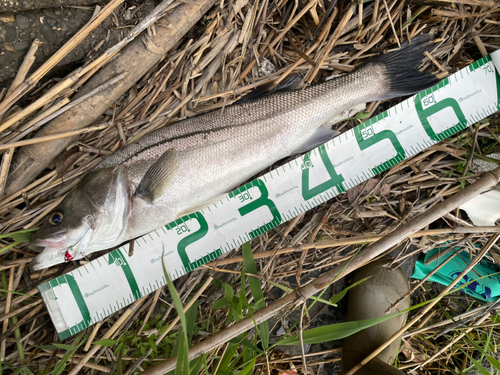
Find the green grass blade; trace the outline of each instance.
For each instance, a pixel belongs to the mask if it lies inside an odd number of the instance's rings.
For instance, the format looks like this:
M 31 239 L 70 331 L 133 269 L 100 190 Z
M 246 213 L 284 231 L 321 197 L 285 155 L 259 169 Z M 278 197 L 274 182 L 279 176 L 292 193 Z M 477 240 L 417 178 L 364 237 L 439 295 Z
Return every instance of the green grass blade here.
M 25 239 L 23 242 L 31 240 L 31 234 L 39 229 L 39 227 L 35 227 L 37 228 L 32 228 L 8 233 L 0 234 L 0 239 L 7 238 L 11 238 L 15 240 L 16 241 L 21 241 Z M 28 235 L 30 236 L 28 238 L 27 234 Z M 15 239 L 18 238 L 17 240 Z
M 174 285 L 170 278 L 165 266 L 164 261 L 164 250 L 162 253 L 162 265 L 165 278 L 167 282 L 167 285 L 175 306 L 181 322 L 182 329 L 180 330 L 178 340 L 179 340 L 179 344 L 177 356 L 177 363 L 175 371 L 175 375 L 189 375 L 189 361 L 188 356 L 189 350 L 188 346 L 187 329 L 187 319 L 180 298 Z
M 349 290 L 364 282 L 370 278 L 368 277 L 367 277 L 347 287 L 343 290 L 330 298 L 330 303 L 334 305 L 340 301 L 347 293 Z
M 203 364 L 203 357 L 201 356 L 197 358 L 190 362 L 190 375 L 198 375 Z
M 25 357 L 23 348 L 23 344 L 20 342 L 21 334 L 20 330 L 18 327 L 14 332 L 18 354 L 19 358 L 21 362 L 24 361 Z M 16 315 L 15 315 L 11 318 L 13 326 L 14 325 L 18 324 L 18 319 Z
M 224 375 L 227 370 L 239 346 L 228 343 L 228 347 L 224 354 L 224 355 L 220 361 L 220 363 L 216 373 L 216 375 Z
M 93 343 L 94 345 L 98 345 L 106 347 L 110 347 L 114 346 L 117 342 L 116 340 L 110 339 L 102 339 Z
M 231 301 L 234 295 L 234 291 L 232 287 L 228 284 L 227 283 L 223 283 L 224 293 L 225 298 L 230 301 Z
M 85 342 L 85 340 L 80 341 L 82 338 L 85 331 L 82 331 L 76 338 L 72 346 L 67 345 L 63 345 L 65 346 L 73 348 L 72 350 L 68 350 L 63 357 L 56 365 L 52 373 L 52 375 L 59 375 L 65 370 L 67 363 L 71 356 L 76 352 L 77 348 Z M 53 344 L 55 346 L 60 345 L 62 348 L 63 344 Z
M 491 375 L 480 363 L 473 358 L 466 352 L 461 349 L 460 349 L 471 361 L 479 372 L 484 375 Z
M 9 293 L 24 296 L 37 298 L 41 298 L 39 296 L 26 294 L 25 293 L 10 291 L 11 290 L 0 289 L 0 292 Z
M 251 249 L 250 241 L 242 245 L 242 253 L 244 261 L 245 269 L 246 273 L 249 273 L 257 275 L 257 269 L 254 258 Z M 253 296 L 255 301 L 264 300 L 264 296 L 261 287 L 260 280 L 256 278 L 252 277 L 248 277 L 248 282 Z M 267 321 L 260 323 L 260 333 L 263 347 L 266 349 L 269 347 L 269 336 L 270 332 L 268 322 Z
M 234 375 L 246 375 L 251 374 L 255 366 L 256 360 L 256 358 L 253 358 L 252 360 L 244 369 Z
M 188 355 L 189 351 L 187 341 L 187 336 L 185 332 L 180 332 L 178 340 L 179 340 L 179 350 L 177 356 L 177 362 L 175 371 L 175 375 L 190 375 L 189 362 Z M 181 326 L 181 331 L 185 331 L 184 330 Z
M 228 341 L 229 343 L 237 345 L 241 345 L 258 353 L 263 355 L 264 353 L 263 351 L 253 344 L 247 339 L 242 337 L 237 337 Z
M 76 348 L 75 347 L 71 345 L 68 345 L 55 343 L 51 345 L 61 349 L 72 351 L 76 350 Z
M 24 243 L 22 242 L 15 242 L 13 243 L 12 243 L 8 245 L 1 248 L 0 249 L 0 254 L 18 245 Z
M 311 329 L 303 332 L 303 340 L 304 344 L 313 344 L 342 339 L 362 330 L 378 324 L 405 312 L 401 312 L 381 317 L 368 319 L 357 321 L 341 323 L 329 325 Z M 275 345 L 300 345 L 300 341 L 298 335 L 294 335 L 280 340 Z
M 196 318 L 198 310 L 198 300 L 194 301 L 192 306 L 190 307 L 186 313 L 187 329 L 187 333 L 188 345 L 192 344 L 191 343 L 194 332 L 194 327 L 196 322 Z
M 497 359 L 490 355 L 489 356 L 488 354 L 487 359 L 493 367 L 494 367 L 498 370 L 500 370 L 500 363 Z

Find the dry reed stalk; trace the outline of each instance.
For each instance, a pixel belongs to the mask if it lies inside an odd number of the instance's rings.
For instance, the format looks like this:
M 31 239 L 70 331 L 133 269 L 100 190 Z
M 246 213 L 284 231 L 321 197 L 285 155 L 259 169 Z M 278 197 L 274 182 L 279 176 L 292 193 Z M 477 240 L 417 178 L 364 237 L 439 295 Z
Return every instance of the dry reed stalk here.
M 393 232 L 368 247 L 349 262 L 342 264 L 323 274 L 309 284 L 254 313 L 252 317 L 241 320 L 230 327 L 201 342 L 190 348 L 188 358 L 193 359 L 253 327 L 255 323 L 260 323 L 279 313 L 283 309 L 305 303 L 306 299 L 330 285 L 334 280 L 351 272 L 367 263 L 416 232 L 421 228 L 437 219 L 498 183 L 500 179 L 500 167 L 485 174 L 474 184 L 468 186 L 463 190 L 414 219 L 405 225 L 400 227 Z M 143 375 L 153 375 L 162 374 L 173 369 L 176 362 L 176 357 L 167 360 L 161 364 L 145 371 Z M 493 238 L 498 238 L 500 234 L 494 234 Z M 460 281 L 460 276 L 456 281 Z
M 103 340 L 108 339 L 116 332 L 129 316 L 143 304 L 146 298 L 143 297 L 132 304 L 108 330 L 102 338 Z M 76 365 L 69 373 L 69 375 L 77 375 L 82 368 L 100 348 L 100 345 L 94 345 L 88 352 Z
M 82 155 L 62 176 L 51 165 L 41 178 L 25 188 L 9 192 L 0 204 L 0 230 L 4 233 L 24 227 L 43 216 L 43 212 L 77 183 L 80 176 L 102 158 L 99 153 L 108 154 L 119 147 L 124 137 L 129 142 L 133 137 L 168 125 L 165 116 L 194 90 L 209 64 L 196 75 L 188 73 L 208 54 L 225 30 L 242 33 L 242 45 L 238 45 L 190 103 L 180 106 L 180 116 L 190 116 L 227 105 L 236 97 L 253 88 L 295 72 L 310 71 L 315 68 L 339 22 L 331 13 L 325 17 L 330 24 L 316 30 L 309 12 L 305 13 L 271 49 L 267 47 L 301 10 L 302 4 L 264 1 L 257 7 L 247 6 L 237 15 L 228 12 L 226 1 L 207 15 L 204 27 L 199 24 L 188 39 L 181 41 L 162 63 L 152 69 L 122 97 L 111 103 L 101 122 L 109 121 L 115 112 L 114 124 L 124 132 L 120 136 L 114 127 L 92 133 L 66 146 L 91 153 Z M 481 125 L 475 141 L 464 139 L 463 133 L 425 151 L 376 178 L 376 188 L 362 189 L 358 200 L 360 216 L 347 195 L 342 195 L 295 220 L 276 228 L 251 243 L 259 268 L 259 274 L 265 296 L 273 287 L 264 280 L 282 283 L 289 277 L 299 277 L 334 266 L 352 256 L 352 251 L 346 255 L 346 241 L 358 246 L 388 233 L 438 204 L 443 198 L 461 190 L 460 183 L 473 184 L 479 176 L 475 174 L 463 176 L 458 164 L 474 143 L 474 160 L 499 150 L 490 146 L 497 141 L 496 117 L 491 117 L 488 122 Z M 473 9 L 465 4 L 457 20 L 441 18 L 430 13 L 440 5 L 400 7 L 398 1 L 376 1 L 362 5 L 362 10 L 348 21 L 341 36 L 318 70 L 318 81 L 329 75 L 351 70 L 372 55 L 372 47 L 379 51 L 401 40 L 414 37 L 431 29 L 438 30 L 440 45 L 423 65 L 424 70 L 434 69 L 446 74 L 466 65 L 481 54 L 481 45 L 490 52 L 500 47 L 493 35 L 498 34 L 499 14 L 480 7 Z M 409 250 L 404 246 L 395 262 L 405 261 L 412 255 L 450 241 L 449 248 L 460 246 L 471 247 L 463 240 L 468 237 L 473 245 L 484 244 L 488 233 L 495 233 L 496 229 L 474 228 L 461 211 L 446 215 L 433 224 L 442 227 L 438 232 L 420 231 L 411 235 L 404 244 L 425 244 L 423 249 Z M 20 329 L 28 354 L 33 346 L 48 343 L 43 333 L 53 334 L 53 327 L 39 319 L 29 322 L 31 312 L 43 305 L 38 304 L 15 314 L 23 325 Z M 211 311 L 213 286 L 209 286 L 211 291 L 200 298 L 200 318 L 212 317 L 217 331 L 226 327 L 225 310 Z M 52 97 L 36 117 L 53 110 L 55 96 L 67 97 L 78 90 L 107 60 L 103 59 L 70 86 Z M 229 254 L 221 257 L 213 269 L 237 282 L 242 259 Z M 126 330 L 131 329 L 131 322 L 147 317 L 155 297 L 151 294 L 142 308 L 135 311 L 111 337 L 116 339 Z M 54 277 L 58 267 L 34 274 L 21 283 L 17 291 L 27 287 L 31 294 L 39 292 L 34 285 Z M 39 123 L 30 118 L 2 138 L 3 143 L 24 139 Z M 21 269 L 9 259 L 11 252 L 0 254 L 0 270 Z M 373 115 L 397 103 L 392 101 L 371 103 L 367 111 Z M 266 76 L 258 75 L 264 57 L 274 64 L 276 72 Z M 279 353 L 272 351 L 255 372 L 266 372 L 265 367 L 271 368 Z M 33 303 L 27 296 L 14 297 L 10 306 L 23 309 Z M 422 324 L 432 324 L 443 317 L 441 311 L 433 310 L 424 316 Z M 35 255 L 25 248 L 13 248 L 23 262 Z M 100 349 L 92 358 L 97 362 L 107 356 L 113 360 L 109 350 Z M 193 289 L 182 284 L 179 293 L 183 301 L 193 293 Z M 164 320 L 173 318 L 173 308 L 159 308 Z M 424 342 L 431 354 L 437 352 L 442 344 Z M 357 124 L 353 120 L 340 124 L 337 129 L 348 130 Z M 201 284 L 205 278 L 204 271 L 188 275 L 188 280 L 200 274 L 195 283 Z M 211 372 L 219 362 L 211 357 L 207 363 Z M 343 17 L 348 9 L 346 1 L 338 4 Z M 17 353 L 11 350 L 9 360 L 19 364 Z M 390 192 L 382 194 L 377 190 L 386 183 Z M 152 37 L 163 27 L 159 24 L 148 35 Z M 319 222 L 316 214 L 324 210 L 328 213 L 322 218 Z M 449 3 L 442 2 L 441 10 L 450 10 Z M 75 353 L 75 358 L 83 358 L 83 349 Z M 45 86 L 41 86 L 36 94 L 44 94 Z M 118 314 L 108 319 L 111 324 L 118 318 Z M 5 311 L 4 299 L 0 303 L 0 311 Z M 433 365 L 441 365 L 439 357 L 434 360 Z M 103 326 L 89 330 L 99 333 Z M 7 345 L 16 341 L 9 335 Z M 480 23 L 474 17 L 487 17 Z M 212 349 L 213 355 L 220 354 L 219 349 Z M 159 301 L 168 303 L 160 293 Z M 136 361 L 132 356 L 121 360 Z M 481 44 L 474 40 L 475 35 L 479 36 Z M 307 368 L 316 363 L 309 360 Z M 386 3 L 391 13 L 389 21 Z M 17 151 L 23 153 L 29 145 Z M 320 17 L 323 8 L 317 7 Z M 316 40 L 311 36 L 320 32 Z M 176 324 L 170 334 L 179 328 Z
M 41 42 L 35 38 L 32 43 L 30 48 L 27 53 L 11 85 L 6 94 L 7 98 L 24 80 L 35 60 L 35 54 Z
M 41 137 L 34 138 L 27 140 L 9 143 L 10 144 L 0 145 L 0 150 L 4 150 L 29 145 L 41 143 L 63 138 L 71 137 L 76 135 L 89 133 L 91 132 L 100 130 L 108 127 L 108 124 L 101 124 L 103 125 L 92 126 L 87 128 L 70 131 Z
M 346 373 L 346 375 L 351 375 L 357 372 L 362 367 L 374 358 L 392 342 L 397 339 L 428 312 L 437 304 L 439 303 L 441 299 L 457 285 L 462 279 L 484 256 L 490 249 L 495 242 L 500 238 L 500 234 L 494 234 L 480 252 L 449 285 L 445 287 L 443 291 L 434 299 L 424 307 L 422 311 L 417 314 L 403 327 L 388 340 L 380 346 L 361 362 Z M 498 179 L 500 179 L 500 167 L 497 171 L 498 175 L 494 176 Z M 478 322 L 481 323 L 482 319 Z
M 9 169 L 10 165 L 14 152 L 14 148 L 9 148 L 3 155 L 2 161 L 0 169 L 0 199 L 2 199 L 3 198 L 4 190 L 7 179 Z
M 15 269 L 11 268 L 9 272 L 9 277 L 8 281 L 7 290 L 13 290 L 14 278 Z M 6 349 L 6 341 L 5 339 L 0 342 L 0 361 L 5 361 Z M 7 293 L 5 311 L 7 315 L 10 311 L 12 298 L 12 293 Z M 2 335 L 7 331 L 9 324 L 9 319 L 4 319 L 2 327 Z
M 327 56 L 335 45 L 342 34 L 346 25 L 351 18 L 355 10 L 355 4 L 353 3 L 345 14 L 337 27 L 331 37 L 321 56 L 321 58 L 316 60 L 317 61 L 317 65 L 310 73 L 307 79 L 307 83 L 311 83 L 317 75 L 320 68 L 324 62 L 326 60 Z
M 93 89 L 104 81 L 109 80 L 109 76 L 115 76 L 125 72 L 129 73 L 124 79 L 110 88 L 77 106 L 70 116 L 66 114 L 45 125 L 40 132 L 44 135 L 86 126 L 90 124 L 129 88 L 177 42 L 204 11 L 212 5 L 215 0 L 206 0 L 193 4 L 181 3 L 171 4 L 172 0 L 164 0 L 153 12 L 134 28 L 127 38 L 110 49 L 86 67 L 85 73 L 115 55 L 119 49 L 128 46 L 115 60 L 114 64 L 107 64 L 83 87 L 77 95 L 80 96 Z M 33 145 L 23 149 L 14 157 L 13 164 L 18 167 L 23 167 L 19 170 L 15 169 L 11 174 L 6 190 L 8 195 L 21 189 L 30 182 L 65 148 L 75 139 L 70 137 L 53 143 L 50 149 L 42 145 Z M 174 30 L 167 28 L 159 28 L 156 32 L 156 36 L 150 37 L 145 41 L 134 39 L 143 29 L 158 20 L 170 7 L 175 8 L 172 14 L 167 14 L 166 20 L 172 22 L 176 19 L 180 21 L 181 27 Z M 153 43 L 162 43 L 160 49 Z M 2 124 L 0 129 L 5 128 L 6 124 Z M 81 77 L 83 70 L 79 70 Z M 137 56 L 141 56 L 140 62 Z M 135 67 L 131 71 L 131 65 Z
M 317 242 L 301 245 L 296 247 L 292 247 L 253 254 L 255 259 L 260 259 L 273 256 L 295 252 L 302 252 L 311 249 L 321 249 L 351 245 L 360 245 L 372 243 L 382 239 L 385 235 L 366 235 L 368 236 L 363 236 Z M 454 228 L 423 230 L 409 235 L 408 238 L 416 238 L 429 235 L 434 235 L 456 233 L 467 233 L 468 230 L 472 233 L 491 233 L 500 232 L 500 227 L 494 226 L 490 227 L 469 227 L 465 228 L 459 227 Z M 243 262 L 243 256 L 236 256 L 230 258 L 213 261 L 205 264 L 210 267 L 238 263 Z
M 213 276 L 209 276 L 205 282 L 189 302 L 185 306 L 183 311 L 187 312 L 194 302 L 198 300 L 199 298 L 208 287 L 213 280 Z M 158 336 L 155 342 L 158 345 L 180 320 L 180 316 L 176 316 L 176 318 L 174 318 L 165 332 Z M 152 350 L 151 348 L 147 353 L 147 354 L 140 357 L 130 368 L 125 375 L 132 374 L 140 365 L 144 360 L 146 358 L 151 354 Z
M 87 36 L 109 16 L 124 0 L 111 0 L 98 14 L 91 18 L 87 24 L 81 29 L 60 49 L 53 55 L 38 69 L 26 80 L 15 88 L 0 104 L 0 117 L 20 98 L 39 82 L 42 77 L 49 71 L 71 51 Z

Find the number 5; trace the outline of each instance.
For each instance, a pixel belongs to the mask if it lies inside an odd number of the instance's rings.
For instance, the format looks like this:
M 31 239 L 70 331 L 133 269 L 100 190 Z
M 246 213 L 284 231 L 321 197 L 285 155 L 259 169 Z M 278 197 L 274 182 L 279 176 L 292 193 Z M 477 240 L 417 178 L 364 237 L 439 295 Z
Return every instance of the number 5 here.
M 366 123 L 365 124 L 355 127 L 354 131 L 356 139 L 361 150 L 362 151 L 376 144 L 385 139 L 388 139 L 392 144 L 397 153 L 394 157 L 379 165 L 373 168 L 372 169 L 373 173 L 377 174 L 402 161 L 406 158 L 405 152 L 398 139 L 396 135 L 392 131 L 388 130 L 384 130 L 378 133 L 372 132 L 370 136 L 365 139 L 363 137 L 362 132 L 367 125 L 371 125 L 371 121 Z M 378 116 L 373 120 L 378 121 Z

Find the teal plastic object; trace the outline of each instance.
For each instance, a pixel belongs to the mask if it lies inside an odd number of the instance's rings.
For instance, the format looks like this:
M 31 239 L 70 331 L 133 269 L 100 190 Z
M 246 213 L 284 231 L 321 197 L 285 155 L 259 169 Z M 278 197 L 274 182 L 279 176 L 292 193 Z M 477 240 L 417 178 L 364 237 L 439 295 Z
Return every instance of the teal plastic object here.
M 487 302 L 496 301 L 500 295 L 500 267 L 483 260 L 461 279 L 456 288 L 473 280 L 476 280 L 461 290 L 477 299 Z M 465 269 L 466 265 L 470 263 L 468 252 L 462 251 L 442 268 L 428 279 L 428 281 L 435 282 L 447 286 Z M 453 252 L 439 258 L 439 263 L 435 261 L 427 266 L 425 266 L 424 262 L 439 251 L 435 249 L 421 256 L 417 262 L 412 277 L 420 280 L 426 276 L 438 266 L 451 256 Z M 455 250 L 459 251 L 459 247 Z

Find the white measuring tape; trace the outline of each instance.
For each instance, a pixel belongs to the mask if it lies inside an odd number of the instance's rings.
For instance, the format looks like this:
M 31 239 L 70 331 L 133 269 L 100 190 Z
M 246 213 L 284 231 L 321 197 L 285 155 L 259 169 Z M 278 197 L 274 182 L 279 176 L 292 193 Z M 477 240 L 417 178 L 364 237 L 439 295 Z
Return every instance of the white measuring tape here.
M 171 278 L 175 279 L 185 274 L 273 228 L 353 187 L 490 115 L 500 109 L 500 50 L 463 69 L 431 88 L 420 93 L 296 159 L 233 191 L 219 202 L 200 211 L 183 217 L 135 241 L 135 255 L 128 257 L 128 246 L 117 249 L 67 274 L 38 286 L 60 338 L 64 339 L 90 326 L 166 284 L 160 259 L 165 248 L 164 262 Z

